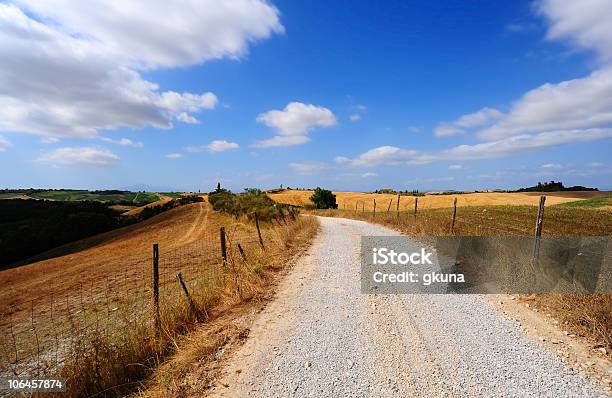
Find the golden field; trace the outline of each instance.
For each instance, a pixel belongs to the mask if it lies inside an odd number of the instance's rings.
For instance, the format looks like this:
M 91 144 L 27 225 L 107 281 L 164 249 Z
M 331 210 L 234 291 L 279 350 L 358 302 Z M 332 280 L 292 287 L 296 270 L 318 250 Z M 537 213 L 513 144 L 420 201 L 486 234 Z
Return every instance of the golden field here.
M 510 193 L 485 192 L 481 193 L 474 193 L 451 195 L 427 195 L 418 197 L 418 209 L 431 209 L 451 207 L 456 197 L 458 206 L 520 205 L 538 205 L 540 194 L 535 192 L 525 193 Z M 376 211 L 386 211 L 391 203 L 390 210 L 395 210 L 397 206 L 397 195 L 354 192 L 334 192 L 339 209 L 345 209 L 349 210 L 357 208 L 361 211 L 362 207 L 367 211 L 372 211 L 374 207 L 374 200 L 376 200 Z M 558 192 L 546 193 L 546 206 L 553 205 L 606 195 L 606 192 L 590 191 L 588 192 Z M 269 194 L 271 198 L 280 203 L 303 206 L 311 203 L 309 198 L 313 194 L 313 190 L 286 190 L 282 192 Z M 401 196 L 399 209 L 403 211 L 414 209 L 415 196 Z

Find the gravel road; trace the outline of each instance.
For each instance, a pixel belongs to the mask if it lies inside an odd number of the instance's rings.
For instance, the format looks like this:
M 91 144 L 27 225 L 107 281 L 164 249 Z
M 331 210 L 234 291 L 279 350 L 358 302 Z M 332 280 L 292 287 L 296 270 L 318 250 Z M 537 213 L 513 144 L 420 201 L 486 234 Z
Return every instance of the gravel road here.
M 506 319 L 480 295 L 368 295 L 360 293 L 360 268 L 359 247 L 361 235 L 398 235 L 395 231 L 359 221 L 334 218 L 320 218 L 321 230 L 312 247 L 280 285 L 277 297 L 256 317 L 247 341 L 229 360 L 223 371 L 219 385 L 212 391 L 212 396 L 235 397 L 453 397 L 457 396 L 552 397 L 586 397 L 607 396 L 592 381 L 579 373 L 548 349 L 526 336 L 516 322 Z

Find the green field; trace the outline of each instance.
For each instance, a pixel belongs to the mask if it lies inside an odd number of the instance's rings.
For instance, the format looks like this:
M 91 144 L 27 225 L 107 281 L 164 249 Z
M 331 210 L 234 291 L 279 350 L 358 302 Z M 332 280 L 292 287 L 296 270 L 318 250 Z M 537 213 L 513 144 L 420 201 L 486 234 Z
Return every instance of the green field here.
M 599 208 L 608 206 L 612 206 L 612 195 L 607 195 L 605 196 L 597 197 L 585 200 L 583 200 L 561 204 L 558 206 L 571 207 L 578 207 L 595 208 Z
M 22 190 L 15 190 L 8 192 L 0 191 L 0 199 L 7 199 L 21 195 L 25 195 L 34 199 L 41 199 L 59 201 L 94 201 L 106 203 L 130 203 L 138 206 L 150 203 L 161 199 L 157 193 L 145 192 L 135 192 L 114 190 L 102 191 L 74 190 L 35 190 L 26 189 Z

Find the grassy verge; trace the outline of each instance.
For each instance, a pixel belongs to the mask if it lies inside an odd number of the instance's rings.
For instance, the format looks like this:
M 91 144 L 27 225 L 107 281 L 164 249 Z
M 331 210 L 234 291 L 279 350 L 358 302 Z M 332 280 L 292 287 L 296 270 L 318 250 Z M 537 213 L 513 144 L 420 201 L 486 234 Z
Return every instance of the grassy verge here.
M 520 297 L 522 300 L 531 302 L 531 306 L 551 315 L 568 331 L 584 338 L 595 348 L 605 347 L 609 355 L 612 351 L 612 294 L 540 294 Z M 537 209 L 531 206 L 476 206 L 470 207 L 458 208 L 453 235 L 464 236 L 514 236 L 519 235 L 532 236 L 534 231 Z M 436 236 L 451 235 L 452 209 L 430 209 L 419 211 L 416 218 L 412 212 L 400 212 L 399 218 L 396 212 L 384 212 L 380 213 L 340 210 L 322 210 L 309 212 L 321 216 L 344 217 L 377 223 L 397 230 L 406 235 L 417 236 Z M 559 205 L 545 208 L 543 235 L 556 236 L 608 236 L 612 230 L 612 212 L 603 210 L 595 210 L 589 207 L 578 207 Z
M 606 196 L 596 197 L 590 199 L 570 202 L 559 205 L 560 206 L 576 208 L 580 207 L 585 208 L 600 208 L 607 207 L 612 208 L 612 195 L 608 195 Z
M 95 332 L 83 335 L 70 345 L 67 359 L 60 372 L 68 381 L 69 390 L 66 396 L 120 396 L 145 386 L 170 388 L 189 370 L 189 362 L 181 359 L 180 348 L 190 341 L 189 333 L 205 325 L 215 325 L 229 313 L 234 313 L 250 302 L 257 301 L 269 291 L 277 273 L 288 263 L 292 255 L 305 246 L 315 234 L 318 225 L 314 217 L 298 217 L 294 220 L 261 222 L 265 250 L 253 245 L 245 246 L 247 237 L 256 237 L 253 223 L 243 218 L 237 220 L 227 215 L 217 214 L 222 220 L 227 232 L 228 259 L 226 263 L 204 264 L 198 266 L 201 272 L 191 275 L 186 281 L 192 304 L 177 287 L 173 292 L 159 300 L 164 303 L 161 309 L 161 329 L 155 328 L 150 316 L 135 316 L 128 311 L 119 317 L 119 325 L 115 325 L 114 332 L 109 333 L 108 328 L 95 328 Z M 197 339 L 197 355 L 207 355 L 225 342 L 221 334 L 209 334 L 205 340 Z M 246 249 L 246 256 L 242 256 L 236 245 L 242 242 Z M 154 370 L 169 359 L 170 366 L 162 366 L 163 372 Z M 148 383 L 143 384 L 143 379 L 155 375 Z M 151 308 L 143 313 L 149 315 Z

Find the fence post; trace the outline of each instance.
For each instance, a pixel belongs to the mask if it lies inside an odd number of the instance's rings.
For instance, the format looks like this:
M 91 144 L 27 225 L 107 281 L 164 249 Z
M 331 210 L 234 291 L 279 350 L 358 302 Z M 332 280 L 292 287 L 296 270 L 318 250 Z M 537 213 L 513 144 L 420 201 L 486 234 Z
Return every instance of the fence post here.
M 535 234 L 534 248 L 532 258 L 532 262 L 536 262 L 539 255 L 540 243 L 542 231 L 543 222 L 544 214 L 544 208 L 546 196 L 542 195 L 540 199 L 537 217 L 536 221 Z
M 389 204 L 387 210 L 387 214 L 390 210 L 390 208 L 392 204 L 392 199 L 390 199 Z
M 414 215 L 414 216 L 416 220 L 418 205 L 418 196 L 415 196 L 415 200 Z
M 198 312 L 194 302 L 189 293 L 185 283 L 184 282 L 183 278 L 181 273 L 179 272 L 176 276 L 181 287 L 185 295 L 189 305 L 190 311 L 195 314 Z
M 226 241 L 225 228 L 221 226 L 220 231 L 220 239 L 221 253 L 223 261 L 223 265 L 225 266 L 227 262 L 227 252 Z
M 451 234 L 454 234 L 454 227 L 456 218 L 457 204 L 457 197 L 454 198 L 453 207 L 453 211 L 451 229 Z
M 376 199 L 373 199 L 373 214 L 375 217 L 376 211 Z
M 362 212 L 365 212 L 365 202 L 362 202 Z
M 259 222 L 258 213 L 255 213 L 255 219 L 258 236 L 260 245 L 262 249 L 266 249 L 265 248 L 261 233 L 260 228 Z
M 396 206 L 397 216 L 399 219 L 400 212 L 399 214 L 400 200 L 400 195 L 398 192 L 397 204 Z
M 245 253 L 241 245 L 240 244 L 239 242 L 238 244 L 238 249 L 241 256 L 244 261 L 246 262 L 247 260 Z
M 161 331 L 161 322 L 159 300 L 159 251 L 158 244 L 154 242 L 153 247 L 153 292 L 154 322 L 156 335 L 159 335 Z
M 358 201 L 356 201 L 355 204 L 355 212 L 359 211 L 358 210 Z

